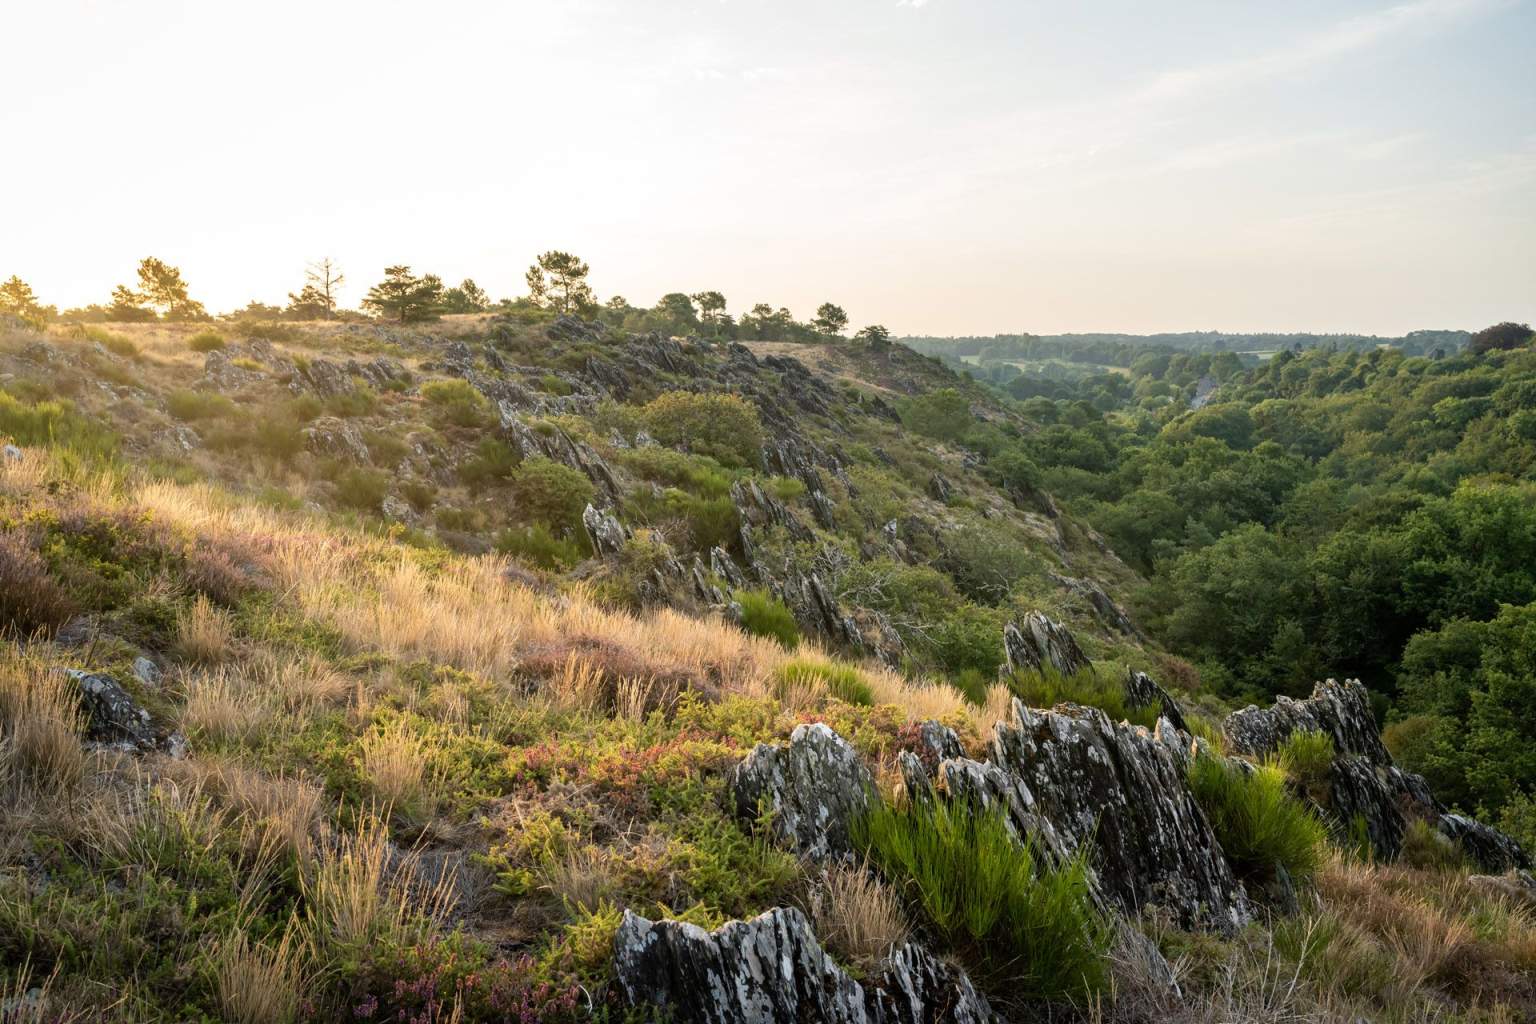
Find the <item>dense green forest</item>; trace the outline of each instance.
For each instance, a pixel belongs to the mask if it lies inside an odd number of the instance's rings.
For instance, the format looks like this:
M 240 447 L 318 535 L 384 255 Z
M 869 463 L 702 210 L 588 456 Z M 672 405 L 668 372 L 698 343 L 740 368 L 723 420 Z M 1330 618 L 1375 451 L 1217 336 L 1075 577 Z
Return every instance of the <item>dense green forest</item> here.
M 1146 352 L 1124 372 L 1087 375 L 1015 403 L 1041 429 L 1017 438 L 943 417 L 941 395 L 908 405 L 909 426 L 980 449 L 999 483 L 1047 492 L 1087 519 L 1148 581 L 1135 601 L 1140 620 L 1159 640 L 1197 664 L 1205 685 L 1232 700 L 1301 694 L 1323 676 L 1358 676 L 1370 686 L 1398 757 L 1456 803 L 1495 816 L 1528 814 L 1536 774 L 1536 544 L 1536 359 L 1527 330 L 1500 328 L 1453 356 L 1428 359 L 1396 349 L 1282 351 L 1264 363 L 1244 369 L 1232 353 Z M 1189 408 L 1203 377 L 1207 401 Z M 998 390 L 1013 397 L 1030 390 L 1006 383 Z

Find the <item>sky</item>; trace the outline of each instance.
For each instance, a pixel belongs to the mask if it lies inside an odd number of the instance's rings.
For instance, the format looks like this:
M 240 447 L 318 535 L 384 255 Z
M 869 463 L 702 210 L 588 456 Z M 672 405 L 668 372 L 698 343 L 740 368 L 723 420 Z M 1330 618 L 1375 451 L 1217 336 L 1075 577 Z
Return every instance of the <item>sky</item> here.
M 668 291 L 721 290 L 735 314 L 765 301 L 807 319 L 824 300 L 844 305 L 855 325 L 880 322 L 899 334 L 1173 330 L 1400 332 L 1536 319 L 1536 0 L 1265 0 L 541 0 L 263 0 L 54 0 L 6 5 L 0 83 L 0 277 L 18 274 L 59 307 L 102 301 L 150 254 L 180 266 L 196 297 L 218 312 L 298 291 L 306 262 L 330 255 L 346 271 L 349 306 L 392 264 L 477 282 L 496 298 L 524 293 L 523 273 L 538 251 L 566 249 L 589 261 L 595 291 L 646 306 Z

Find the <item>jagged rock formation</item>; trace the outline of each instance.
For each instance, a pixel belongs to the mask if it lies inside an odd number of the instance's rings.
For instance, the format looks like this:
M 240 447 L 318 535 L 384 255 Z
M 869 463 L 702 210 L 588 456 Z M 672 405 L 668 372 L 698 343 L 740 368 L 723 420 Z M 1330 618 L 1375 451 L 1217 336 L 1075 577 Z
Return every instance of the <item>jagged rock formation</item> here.
M 544 457 L 582 472 L 596 487 L 600 495 L 610 504 L 618 504 L 621 492 L 618 482 L 609 466 L 590 445 L 572 438 L 563 430 L 553 426 L 546 432 L 536 431 L 529 427 L 510 404 L 504 400 L 498 404 L 500 419 L 500 433 L 524 459 Z
M 1026 615 L 1020 623 L 1009 622 L 1004 629 L 1004 646 L 1009 672 L 1038 671 L 1049 665 L 1066 677 L 1091 668 L 1091 663 L 1066 628 L 1037 611 L 1032 611 Z
M 1360 821 L 1376 854 L 1389 859 L 1399 855 L 1410 823 L 1415 818 L 1429 822 L 1484 870 L 1495 873 L 1531 867 L 1529 856 L 1512 837 L 1469 817 L 1448 811 L 1431 793 L 1423 777 L 1399 769 L 1382 742 L 1370 709 L 1368 692 L 1358 680 L 1330 680 L 1317 684 L 1311 697 L 1303 700 L 1281 697 L 1271 708 L 1247 707 L 1228 716 L 1222 728 L 1230 747 L 1238 753 L 1260 758 L 1277 750 L 1295 731 L 1321 732 L 1333 738 L 1336 755 L 1330 770 L 1327 810 L 1339 831 L 1349 831 Z
M 1368 693 L 1358 680 L 1349 680 L 1342 684 L 1331 679 L 1316 686 L 1310 699 L 1300 700 L 1282 696 L 1269 709 L 1251 705 L 1229 715 L 1223 723 L 1223 731 L 1233 753 L 1261 756 L 1274 752 L 1294 731 L 1322 731 L 1332 737 L 1337 753 L 1364 757 L 1376 764 L 1391 764 L 1391 757 L 1381 740 L 1369 703 Z
M 683 921 L 650 921 L 627 910 L 615 938 L 615 968 L 620 987 L 632 1005 L 658 1007 L 681 1024 L 800 1024 L 807 1021 L 834 1024 L 982 1024 L 996 1020 L 987 1002 L 963 973 L 910 942 L 894 952 L 867 986 L 851 978 L 820 948 L 804 915 L 796 909 L 775 908 L 750 921 L 731 921 L 712 933 Z
M 1115 602 L 1099 584 L 1091 580 L 1050 574 L 1053 580 L 1072 594 L 1083 599 L 1088 603 L 1094 614 L 1105 626 L 1127 636 L 1142 639 L 1143 635 L 1122 606 Z
M 1164 721 L 1153 731 L 1123 723 L 1114 724 L 1098 709 L 1067 705 L 1052 711 L 1036 711 L 1015 701 L 1012 724 L 999 724 L 994 741 L 993 761 L 1026 788 L 1036 815 L 1049 821 L 1070 850 L 1089 848 L 1099 887 L 1119 907 L 1132 915 L 1150 903 L 1166 909 L 1184 926 L 1224 929 L 1240 927 L 1249 917 L 1248 899 L 1187 783 L 1187 750 L 1180 734 Z
M 1175 728 L 1187 733 L 1189 729 L 1180 707 L 1171 695 L 1147 674 L 1129 669 L 1125 684 L 1126 703 L 1133 707 L 1157 706 L 1161 718 L 1167 719 Z
M 867 811 L 874 780 L 852 747 L 822 722 L 797 726 L 786 745 L 759 744 L 731 775 L 730 788 L 738 817 L 747 822 L 756 822 L 762 809 L 771 813 L 773 835 L 780 841 L 815 861 L 854 860 L 855 852 L 850 833 L 850 821 Z

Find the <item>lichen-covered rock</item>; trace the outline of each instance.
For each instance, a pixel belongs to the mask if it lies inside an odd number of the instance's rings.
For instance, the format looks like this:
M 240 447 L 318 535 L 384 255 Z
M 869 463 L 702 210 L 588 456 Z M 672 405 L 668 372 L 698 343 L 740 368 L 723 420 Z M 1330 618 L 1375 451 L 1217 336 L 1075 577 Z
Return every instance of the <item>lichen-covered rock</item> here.
M 70 669 L 67 673 L 79 686 L 81 706 L 85 714 L 86 734 L 89 740 L 112 748 L 131 752 L 166 751 L 179 755 L 185 744 L 181 736 L 157 727 L 150 715 L 122 686 L 109 676 Z
M 590 445 L 574 439 L 562 429 L 552 427 L 547 433 L 533 430 L 523 420 L 511 401 L 503 399 L 498 401 L 501 436 L 509 442 L 523 459 L 544 457 L 582 472 L 596 487 L 601 497 L 609 503 L 618 503 L 622 490 L 610 467 Z
M 1091 664 L 1068 629 L 1037 611 L 1031 611 L 1019 623 L 1009 622 L 1004 628 L 1004 646 L 1009 672 L 1037 671 L 1048 665 L 1063 675 L 1069 676 L 1091 668 Z
M 1457 844 L 1468 857 L 1484 871 L 1494 873 L 1511 872 L 1532 867 L 1530 859 L 1518 842 L 1501 831 L 1464 815 L 1446 812 L 1440 814 L 1436 821 L 1438 831 Z
M 620 554 L 629 538 L 629 532 L 611 511 L 598 509 L 589 503 L 583 511 L 582 521 L 594 551 L 600 556 L 610 556 Z
M 327 359 L 315 359 L 304 365 L 299 366 L 299 375 L 310 390 L 320 397 L 331 397 L 350 393 L 356 390 L 350 375 L 339 365 Z
M 1090 579 L 1076 578 L 1052 574 L 1053 579 L 1075 596 L 1086 601 L 1096 617 L 1106 626 L 1128 636 L 1140 638 L 1142 634 L 1123 607 L 1113 600 L 1100 584 Z
M 852 861 L 856 855 L 850 835 L 850 821 L 867 811 L 874 779 L 851 746 L 822 722 L 797 726 L 786 745 L 759 744 L 734 771 L 729 784 L 738 817 L 747 822 L 755 822 L 764 808 L 771 816 L 771 829 L 776 838 L 802 855 L 818 862 L 832 860 Z
M 1125 694 L 1127 704 L 1132 707 L 1155 706 L 1159 708 L 1160 717 L 1168 719 L 1176 729 L 1186 732 L 1190 731 L 1180 706 L 1158 683 L 1145 673 L 1129 669 L 1125 683 Z
M 1131 915 L 1152 904 L 1166 909 L 1184 927 L 1235 929 L 1250 919 L 1249 901 L 1186 781 L 1187 753 L 1182 736 L 1164 719 L 1155 730 L 1113 722 L 1100 710 L 1067 704 L 1051 711 L 1036 711 L 1015 700 L 1012 724 L 999 723 L 994 740 L 993 762 L 1021 785 L 1017 801 L 1051 824 L 1058 839 L 1069 850 L 1089 849 L 1098 888 L 1116 905 Z
M 846 974 L 820 947 L 805 916 L 796 909 L 777 908 L 748 921 L 731 921 L 712 933 L 689 923 L 666 920 L 653 922 L 627 910 L 615 937 L 615 971 L 622 991 L 633 1006 L 661 1008 L 677 1024 L 911 1024 L 985 1024 L 995 1019 L 984 997 L 976 991 L 964 973 L 910 943 L 893 952 L 878 976 L 865 985 Z
M 730 495 L 743 525 L 758 528 L 774 525 L 783 526 L 796 540 L 808 540 L 812 537 L 810 530 L 778 499 L 762 489 L 754 478 L 732 483 Z
M 1331 736 L 1337 753 L 1363 756 L 1378 765 L 1391 764 L 1391 758 L 1380 738 L 1365 687 L 1357 680 L 1338 681 L 1331 679 L 1316 685 L 1310 698 L 1300 700 L 1282 696 L 1269 709 L 1250 705 L 1228 716 L 1222 725 L 1232 752 L 1260 757 L 1273 752 L 1295 731 L 1321 731 Z

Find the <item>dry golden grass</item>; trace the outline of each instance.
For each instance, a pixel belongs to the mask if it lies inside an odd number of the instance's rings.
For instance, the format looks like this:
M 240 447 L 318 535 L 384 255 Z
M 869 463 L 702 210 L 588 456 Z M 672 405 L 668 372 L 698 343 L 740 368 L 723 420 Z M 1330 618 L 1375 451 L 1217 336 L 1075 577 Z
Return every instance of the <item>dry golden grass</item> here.
M 289 1024 L 297 1017 L 306 985 L 302 945 L 294 940 L 294 930 L 286 930 L 275 947 L 259 943 L 253 944 L 242 930 L 237 929 L 220 944 L 214 955 L 214 964 L 217 995 L 227 1019 L 236 1024 Z
M 321 708 L 338 706 L 346 700 L 353 687 L 352 681 L 317 657 L 311 655 L 299 659 L 269 661 L 263 669 L 263 675 L 277 696 L 285 711 L 307 713 Z
M 67 793 L 79 785 L 85 773 L 86 757 L 81 744 L 82 716 L 78 701 L 78 685 L 60 672 L 49 670 L 13 650 L 0 656 L 0 757 L 8 775 L 24 780 L 42 793 Z
M 582 910 L 593 911 L 616 892 L 619 884 L 610 855 L 601 847 L 589 846 L 571 849 L 544 864 L 540 871 L 541 887 L 556 896 L 567 909 L 573 912 Z
M 427 799 L 431 754 L 423 739 L 411 731 L 404 721 L 398 720 L 392 724 L 371 732 L 362 739 L 361 748 L 363 771 L 372 793 L 390 807 L 404 813 L 414 813 Z
M 217 665 L 229 659 L 233 655 L 234 632 L 228 613 L 218 608 L 204 595 L 199 594 L 190 608 L 178 615 L 174 650 L 183 658 L 198 665 Z
M 313 871 L 302 878 L 307 917 L 304 926 L 306 941 L 319 957 L 336 950 L 359 950 L 376 941 L 404 944 L 419 942 L 440 928 L 454 907 L 454 875 L 444 874 L 431 883 L 422 878 L 412 857 L 392 852 L 385 824 L 375 819 L 363 821 L 355 833 L 341 835 L 335 849 L 318 858 Z
M 708 692 L 766 693 L 767 681 L 785 660 L 819 656 L 806 645 L 792 655 L 775 642 L 748 635 L 728 625 L 666 609 L 640 615 L 601 607 L 579 590 L 555 600 L 539 594 L 506 576 L 506 560 L 495 557 L 433 559 L 431 564 L 376 537 L 337 528 L 314 517 L 235 502 L 209 486 L 157 482 L 137 487 L 132 500 L 164 521 L 197 535 L 258 549 L 281 590 L 303 614 L 331 626 L 359 650 L 377 651 L 405 661 L 429 658 L 511 689 L 520 675 L 551 676 L 562 672 L 575 653 L 601 674 L 611 708 L 613 688 L 622 679 L 658 680 Z M 878 702 L 899 705 L 914 719 L 972 716 L 979 728 L 986 728 L 985 711 L 973 713 L 950 687 L 909 682 L 884 667 L 863 668 Z
M 242 669 L 227 667 L 210 672 L 196 672 L 186 682 L 186 697 L 181 713 L 181 728 L 191 739 L 214 743 L 242 743 L 256 736 L 272 722 L 274 714 L 270 701 L 270 692 L 258 677 Z
M 274 777 L 231 760 L 189 758 L 179 762 L 170 762 L 161 767 L 162 774 L 182 784 L 198 788 L 212 796 L 239 821 L 254 826 L 254 833 L 260 843 L 272 843 L 302 866 L 309 864 L 315 849 L 315 837 L 320 824 L 324 795 L 319 786 L 304 779 L 280 775 Z
M 909 928 L 899 900 L 895 893 L 864 867 L 840 867 L 829 869 L 811 890 L 808 901 L 816 935 L 826 946 L 867 971 L 873 971 L 881 960 L 907 937 Z

